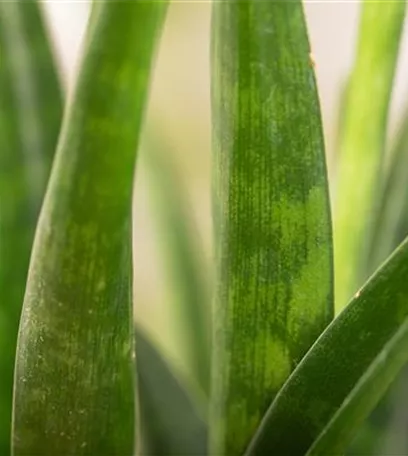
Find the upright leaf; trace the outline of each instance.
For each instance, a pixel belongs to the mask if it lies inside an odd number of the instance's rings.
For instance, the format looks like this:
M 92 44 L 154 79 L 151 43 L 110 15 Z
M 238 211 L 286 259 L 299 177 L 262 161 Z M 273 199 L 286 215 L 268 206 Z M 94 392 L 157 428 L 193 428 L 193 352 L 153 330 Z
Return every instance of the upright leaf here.
M 134 413 L 134 381 L 132 361 L 133 342 L 131 310 L 131 240 L 130 225 L 133 171 L 155 44 L 163 21 L 166 3 L 137 0 L 130 2 L 116 2 L 105 0 L 95 4 L 87 33 L 84 57 L 72 99 L 66 111 L 56 158 L 37 230 L 30 267 L 18 343 L 15 384 L 13 432 L 13 455 L 133 455 Z
M 149 172 L 154 213 L 157 223 L 166 265 L 166 273 L 169 279 L 174 302 L 173 311 L 176 335 L 182 356 L 186 359 L 187 364 L 194 380 L 205 395 L 209 395 L 210 369 L 210 298 L 209 285 L 205 272 L 202 254 L 189 212 L 185 195 L 174 165 L 167 155 L 169 147 L 162 144 L 156 133 L 153 140 L 153 133 L 148 143 L 146 158 Z
M 380 191 L 378 197 L 380 202 L 376 216 L 376 222 L 374 228 L 374 232 L 370 247 L 368 266 L 369 271 L 375 270 L 391 253 L 396 247 L 408 234 L 408 121 L 408 109 L 403 118 L 395 142 L 391 151 L 390 164 L 389 170 L 385 177 L 384 185 L 380 186 Z
M 310 454 L 342 454 L 358 427 L 375 405 L 398 372 L 408 359 L 408 283 L 406 279 L 408 271 L 408 239 L 354 298 L 348 306 L 331 324 L 308 352 L 281 390 L 269 409 L 248 450 L 247 455 L 283 454 L 288 455 L 301 455 L 310 450 Z
M 10 454 L 11 413 L 14 362 L 19 319 L 23 300 L 32 242 L 39 209 L 42 201 L 57 140 L 62 112 L 62 101 L 61 92 L 42 16 L 38 3 L 33 1 L 0 2 L 0 297 L 0 332 L 0 455 Z
M 177 377 L 154 346 L 139 328 L 136 332 L 137 354 L 137 367 L 139 394 L 141 435 L 142 443 L 141 455 L 170 456 L 205 456 L 207 452 L 207 427 L 203 419 L 200 415 L 192 397 L 188 391 L 187 384 Z
M 373 221 L 372 215 L 376 204 L 375 192 L 379 179 L 385 143 L 388 109 L 405 12 L 405 0 L 385 3 L 364 1 L 363 5 L 358 46 L 355 64 L 349 83 L 340 143 L 334 224 L 336 291 L 336 309 L 341 310 L 350 298 L 357 290 L 364 273 Z
M 303 10 L 300 1 L 283 2 L 250 0 L 238 2 L 232 1 L 214 2 L 212 41 L 212 83 L 214 150 L 214 208 L 216 239 L 216 280 L 214 321 L 212 402 L 210 420 L 210 454 L 235 456 L 242 453 L 271 401 L 293 369 L 331 319 L 333 310 L 331 230 L 321 120 Z

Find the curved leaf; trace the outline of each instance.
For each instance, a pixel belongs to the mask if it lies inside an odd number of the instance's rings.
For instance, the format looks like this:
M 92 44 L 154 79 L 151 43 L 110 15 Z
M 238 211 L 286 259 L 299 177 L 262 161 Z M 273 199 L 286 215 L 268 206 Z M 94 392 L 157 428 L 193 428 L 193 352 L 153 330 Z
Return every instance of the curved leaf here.
M 167 2 L 148 2 L 141 0 L 118 2 L 107 0 L 98 2 L 93 10 L 86 37 L 84 57 L 72 99 L 65 113 L 64 122 L 51 177 L 36 233 L 19 334 L 15 380 L 13 428 L 14 456 L 39 454 L 46 456 L 133 454 L 134 424 L 134 372 L 132 360 L 133 342 L 131 307 L 131 238 L 130 227 L 133 175 L 135 156 L 146 98 L 155 43 L 163 21 Z
M 271 401 L 298 362 L 331 319 L 333 310 L 331 229 L 324 152 L 319 108 L 302 4 L 298 2 L 251 1 L 223 1 L 214 3 L 212 42 L 212 89 L 214 144 L 214 208 L 216 243 L 216 280 L 214 321 L 212 402 L 210 420 L 210 454 L 231 456 L 242 453 Z
M 408 320 L 405 320 L 397 332 L 384 347 L 362 377 L 317 439 L 308 453 L 309 456 L 325 456 L 329 454 L 343 454 L 359 426 L 373 409 L 404 365 L 408 359 Z
M 336 190 L 336 203 L 334 215 L 334 226 L 336 290 L 335 294 L 336 310 L 341 310 L 359 286 L 359 281 L 363 278 L 374 221 L 372 215 L 376 202 L 375 190 L 379 180 L 385 145 L 387 117 L 405 11 L 405 1 L 397 1 L 385 4 L 378 2 L 363 2 L 359 41 L 355 66 L 349 83 L 340 143 L 338 170 L 338 184 Z
M 354 298 L 344 311 L 335 319 L 309 351 L 288 380 L 270 407 L 248 450 L 248 454 L 255 455 L 274 454 L 297 455 L 306 453 L 327 426 L 333 426 L 331 440 L 326 441 L 325 454 L 330 454 L 343 436 L 342 446 L 348 443 L 347 439 L 355 432 L 357 424 L 366 416 L 399 369 L 408 359 L 406 347 L 406 323 L 408 315 L 408 239 Z
M 0 2 L 0 202 L 0 323 L 1 327 L 0 352 L 0 455 L 10 454 L 10 443 L 13 375 L 18 326 L 23 300 L 33 236 L 39 210 L 42 201 L 57 140 L 62 112 L 62 96 L 44 23 L 38 3 L 33 0 L 27 1 Z
M 140 329 L 136 328 L 136 349 L 137 355 L 136 359 L 139 393 L 140 419 L 142 446 L 141 455 L 168 456 L 203 456 L 207 454 L 207 428 L 186 388 L 175 375 L 154 346 Z

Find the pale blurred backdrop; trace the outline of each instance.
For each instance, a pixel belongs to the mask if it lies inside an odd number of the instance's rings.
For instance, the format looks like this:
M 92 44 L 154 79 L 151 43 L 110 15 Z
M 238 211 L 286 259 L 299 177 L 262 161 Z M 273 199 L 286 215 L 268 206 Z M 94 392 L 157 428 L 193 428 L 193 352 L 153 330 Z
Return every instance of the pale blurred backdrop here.
M 157 60 L 146 122 L 153 129 L 157 129 L 177 164 L 204 249 L 207 263 L 211 260 L 210 165 L 210 105 L 209 32 L 211 5 L 210 1 L 173 1 L 170 8 Z M 333 174 L 332 157 L 335 142 L 338 106 L 341 89 L 352 66 L 358 29 L 359 1 L 305 1 L 312 51 L 316 65 L 316 70 L 323 117 L 330 174 Z M 168 302 L 166 283 L 154 233 L 154 225 L 149 207 L 148 188 L 142 159 L 138 166 L 135 199 L 134 257 L 136 318 L 158 339 L 170 356 L 177 360 L 177 350 L 172 341 L 168 323 L 171 309 Z M 60 65 L 62 78 L 67 88 L 71 86 L 75 73 L 89 11 L 89 2 L 81 0 L 50 0 L 43 3 L 55 45 L 55 49 Z M 400 55 L 400 61 L 394 91 L 391 113 L 390 132 L 397 126 L 398 116 L 408 100 L 408 34 L 405 33 Z

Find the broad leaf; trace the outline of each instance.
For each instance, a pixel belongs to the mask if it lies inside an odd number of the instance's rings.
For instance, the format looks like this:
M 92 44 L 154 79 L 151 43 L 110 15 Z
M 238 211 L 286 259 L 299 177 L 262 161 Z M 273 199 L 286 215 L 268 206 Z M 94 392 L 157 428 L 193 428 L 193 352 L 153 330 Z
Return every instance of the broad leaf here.
M 21 321 L 17 355 L 14 404 L 13 443 L 14 456 L 39 454 L 43 456 L 120 455 L 133 455 L 134 427 L 134 385 L 131 280 L 131 206 L 135 156 L 147 93 L 154 50 L 163 21 L 167 2 L 148 2 L 141 0 L 122 2 L 103 0 L 95 3 L 85 41 L 84 56 L 73 95 L 67 108 L 51 177 L 36 233 Z
M 207 454 L 207 427 L 197 408 L 192 395 L 188 392 L 187 383 L 183 384 L 182 380 L 176 376 L 158 351 L 140 329 L 136 328 L 136 357 L 139 397 L 141 440 L 141 455 L 170 456 L 203 456 Z
M 301 2 L 251 1 L 214 1 L 212 41 L 212 84 L 214 151 L 214 208 L 216 243 L 216 284 L 214 309 L 213 384 L 210 423 L 210 454 L 231 456 L 241 454 L 249 442 L 269 404 L 304 354 L 330 321 L 333 313 L 331 231 L 325 163 L 320 114 L 313 69 L 302 6 Z
M 406 241 L 355 297 L 345 310 L 335 319 L 309 351 L 288 380 L 270 407 L 248 450 L 247 455 L 281 454 L 290 455 L 304 454 L 315 444 L 316 453 L 320 454 L 319 448 L 325 454 L 341 454 L 335 450 L 346 446 L 362 420 L 366 417 L 399 370 L 408 359 L 407 335 L 408 301 L 408 241 Z M 314 443 L 319 437 L 321 443 Z
M 0 2 L 0 203 L 0 343 L 0 455 L 10 455 L 11 414 L 14 362 L 19 321 L 23 300 L 31 248 L 38 214 L 42 201 L 58 136 L 62 111 L 62 98 L 59 84 L 39 5 L 36 1 L 23 1 Z
M 405 1 L 398 1 L 385 4 L 381 2 L 363 2 L 359 39 L 355 64 L 348 86 L 340 143 L 334 224 L 336 290 L 335 292 L 336 310 L 341 310 L 358 288 L 364 274 L 373 224 L 372 214 L 375 209 L 376 199 L 376 189 L 379 181 L 385 146 L 388 110 L 405 12 Z

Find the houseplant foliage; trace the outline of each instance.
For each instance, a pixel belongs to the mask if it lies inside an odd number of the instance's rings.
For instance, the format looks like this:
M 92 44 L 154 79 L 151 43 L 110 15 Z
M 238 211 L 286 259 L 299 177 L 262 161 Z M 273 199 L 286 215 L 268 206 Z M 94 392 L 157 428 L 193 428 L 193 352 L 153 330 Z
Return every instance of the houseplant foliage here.
M 0 385 L 1 454 L 9 454 L 9 440 L 12 366 L 16 355 L 11 447 L 13 455 L 207 455 L 320 455 L 345 453 L 364 422 L 408 360 L 408 245 L 406 240 L 392 253 L 406 234 L 407 175 L 402 168 L 406 146 L 406 124 L 391 156 L 389 172 L 378 177 L 380 185 L 374 186 L 385 149 L 386 118 L 405 10 L 404 1 L 381 5 L 363 2 L 358 53 L 346 92 L 339 153 L 339 186 L 334 213 L 340 212 L 333 240 L 321 119 L 302 1 L 281 2 L 252 0 L 213 2 L 211 62 L 213 145 L 214 284 L 212 301 L 196 255 L 201 248 L 189 231 L 188 215 L 181 211 L 185 196 L 166 157 L 165 141 L 143 150 L 149 157 L 159 223 L 172 233 L 165 248 L 169 267 L 181 300 L 175 313 L 185 329 L 187 375 L 162 354 L 143 329 L 132 325 L 132 262 L 143 261 L 131 248 L 132 192 L 136 157 L 155 53 L 167 8 L 167 1 L 100 1 L 93 4 L 77 79 L 60 123 L 62 104 L 57 74 L 37 2 L 3 3 L 0 7 L 1 80 L 0 261 L 1 306 L 0 313 L 0 358 L 6 374 Z M 352 190 L 343 191 L 345 176 L 364 159 L 370 163 L 354 210 L 375 207 L 374 216 L 363 220 L 354 233 L 354 222 Z M 377 270 L 335 319 L 334 307 L 345 307 L 342 297 L 335 304 L 333 278 L 333 264 L 345 269 L 345 256 L 335 258 L 344 238 L 350 257 L 350 277 L 336 284 L 336 297 L 353 295 L 359 280 Z M 378 103 L 371 108 L 359 96 L 367 71 L 377 72 L 372 90 L 378 90 Z M 54 149 L 56 153 L 41 212 L 37 220 Z M 212 323 L 206 318 L 210 302 L 214 303 Z M 366 233 L 367 243 L 361 251 L 358 240 Z M 17 347 L 17 319 L 21 315 Z
M 212 405 L 210 424 L 212 454 L 237 454 L 243 451 L 266 409 L 293 369 L 333 316 L 331 228 L 320 116 L 306 30 L 301 3 L 271 2 L 215 2 L 213 6 L 213 56 L 214 192 L 216 243 L 216 277 L 214 305 L 214 347 Z M 289 79 L 292 86 L 286 88 Z
M 370 254 L 370 243 L 375 227 L 373 216 L 378 210 L 378 198 L 373 198 L 378 182 L 382 180 L 381 175 L 384 159 L 387 118 L 390 99 L 404 18 L 405 2 L 396 2 L 385 7 L 380 3 L 365 4 L 362 10 L 356 60 L 348 85 L 344 106 L 345 113 L 342 132 L 339 142 L 338 181 L 336 192 L 337 201 L 334 222 L 336 250 L 335 262 L 336 272 L 336 307 L 340 311 L 367 277 L 367 267 L 372 274 L 372 266 L 367 264 L 367 258 Z M 378 242 L 379 246 L 372 245 L 373 253 L 384 244 Z M 383 34 L 377 33 L 378 28 L 387 32 Z M 349 184 L 358 181 L 358 187 Z M 352 197 L 354 204 L 348 204 Z M 366 77 L 370 74 L 375 76 L 371 78 Z M 382 261 L 386 259 L 383 252 Z M 363 85 L 366 90 L 360 90 Z M 359 172 L 364 167 L 364 173 Z M 391 233 L 394 227 L 389 227 Z M 357 212 L 360 216 L 354 217 Z
M 166 3 L 126 2 L 121 4 L 108 1 L 96 3 L 90 19 L 85 45 L 83 61 L 71 101 L 66 110 L 52 173 L 39 221 L 33 250 L 20 326 L 15 375 L 13 427 L 13 454 L 132 454 L 134 438 L 134 378 L 132 365 L 133 345 L 131 311 L 131 205 L 133 170 L 153 51 L 166 7 Z M 29 356 L 34 348 L 37 356 Z
M 10 454 L 9 448 L 15 346 L 33 236 L 53 157 L 60 126 L 62 107 L 61 92 L 50 48 L 48 44 L 43 20 L 37 4 L 33 2 L 3 2 L 0 6 L 0 46 L 1 52 L 0 75 L 1 104 L 0 109 L 1 148 L 0 157 L 0 284 L 1 293 L 0 350 L 0 454 Z M 29 40 L 30 46 L 25 45 Z

